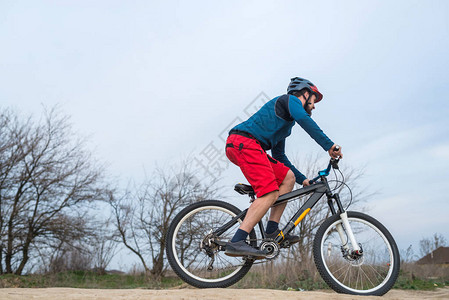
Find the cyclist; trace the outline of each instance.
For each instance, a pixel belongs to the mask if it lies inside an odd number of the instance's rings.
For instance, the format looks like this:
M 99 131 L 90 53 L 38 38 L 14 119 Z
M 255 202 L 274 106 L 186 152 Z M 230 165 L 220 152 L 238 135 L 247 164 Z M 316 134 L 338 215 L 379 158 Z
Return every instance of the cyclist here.
M 292 191 L 295 182 L 306 186 L 310 185 L 309 181 L 289 160 L 285 154 L 285 138 L 289 136 L 296 121 L 332 158 L 342 157 L 341 149 L 334 151 L 336 145 L 329 139 L 312 119 L 311 115 L 316 103 L 322 100 L 323 96 L 312 82 L 303 78 L 295 77 L 291 81 L 287 89 L 287 94 L 275 98 L 266 103 L 263 107 L 247 120 L 231 129 L 226 144 L 226 154 L 229 160 L 241 168 L 244 175 L 255 191 L 257 198 L 250 207 L 243 221 L 231 241 L 226 244 L 225 254 L 232 256 L 252 256 L 258 258 L 266 257 L 266 253 L 250 246 L 245 241 L 251 231 L 277 199 L 281 195 Z M 265 230 L 267 237 L 274 239 L 280 232 L 278 225 L 286 204 L 271 207 L 270 217 Z M 289 235 L 284 237 L 291 244 L 299 242 L 299 236 Z M 272 157 L 265 152 L 271 149 Z

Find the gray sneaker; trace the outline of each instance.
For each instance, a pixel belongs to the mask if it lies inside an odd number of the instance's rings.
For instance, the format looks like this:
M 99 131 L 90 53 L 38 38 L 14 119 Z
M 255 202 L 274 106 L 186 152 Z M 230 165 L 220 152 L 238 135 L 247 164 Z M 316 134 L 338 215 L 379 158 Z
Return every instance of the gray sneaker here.
M 266 257 L 267 255 L 266 253 L 262 251 L 252 247 L 249 245 L 243 240 L 242 241 L 234 242 L 235 243 L 229 242 L 226 245 L 226 247 L 225 254 L 229 256 L 251 256 L 257 259 L 262 259 Z
M 284 239 L 281 243 L 281 247 L 287 247 L 291 245 L 300 241 L 300 237 L 296 235 L 292 235 L 288 234 L 284 237 Z M 276 231 L 270 234 L 266 233 L 266 239 L 273 239 L 273 240 L 280 234 L 281 230 L 279 229 L 276 230 Z

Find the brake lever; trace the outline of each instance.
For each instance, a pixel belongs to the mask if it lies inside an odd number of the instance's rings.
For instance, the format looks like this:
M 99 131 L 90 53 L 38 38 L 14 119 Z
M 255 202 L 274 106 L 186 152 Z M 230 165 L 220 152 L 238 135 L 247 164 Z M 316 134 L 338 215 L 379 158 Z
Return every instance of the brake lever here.
M 330 162 L 332 166 L 333 169 L 337 169 L 338 171 L 339 167 L 338 165 L 339 159 L 336 159 L 332 158 Z
M 330 163 L 334 169 L 339 169 L 338 164 L 338 163 L 340 159 L 338 158 L 331 158 Z M 334 149 L 335 152 L 338 152 L 340 150 L 340 146 L 336 145 Z

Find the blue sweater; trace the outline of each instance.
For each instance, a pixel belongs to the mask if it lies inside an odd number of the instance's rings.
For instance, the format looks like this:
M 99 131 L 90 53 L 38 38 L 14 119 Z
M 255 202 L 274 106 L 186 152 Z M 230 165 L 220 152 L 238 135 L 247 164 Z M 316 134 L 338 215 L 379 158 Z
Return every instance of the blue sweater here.
M 240 130 L 251 134 L 264 145 L 265 150 L 271 149 L 272 157 L 283 163 L 292 170 L 296 177 L 296 182 L 301 184 L 306 178 L 289 160 L 285 154 L 285 138 L 291 134 L 291 130 L 295 123 L 298 123 L 326 152 L 330 149 L 334 143 L 330 140 L 312 119 L 305 110 L 300 100 L 296 97 L 292 95 L 283 95 L 273 99 L 268 102 L 246 121 L 234 127 L 232 130 Z

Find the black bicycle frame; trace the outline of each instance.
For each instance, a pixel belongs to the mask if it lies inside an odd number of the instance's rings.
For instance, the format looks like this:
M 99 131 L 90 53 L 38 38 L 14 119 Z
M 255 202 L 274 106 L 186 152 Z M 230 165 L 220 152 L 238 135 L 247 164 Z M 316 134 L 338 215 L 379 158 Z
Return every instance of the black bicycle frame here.
M 309 194 L 312 194 L 285 226 L 275 240 L 275 241 L 279 243 L 283 240 L 285 235 L 289 234 L 299 223 L 316 204 L 320 200 L 322 196 L 326 194 L 330 210 L 333 215 L 337 213 L 331 200 L 334 199 L 338 207 L 339 213 L 343 213 L 344 209 L 340 201 L 339 194 L 337 193 L 332 193 L 325 176 L 321 176 L 321 180 L 312 185 L 298 189 L 294 191 L 281 195 L 273 205 L 276 206 L 287 202 L 292 199 Z M 238 214 L 223 226 L 214 231 L 215 236 L 219 236 L 233 226 L 239 219 L 243 219 L 246 215 L 248 208 Z M 263 240 L 266 236 L 261 219 L 258 223 Z

